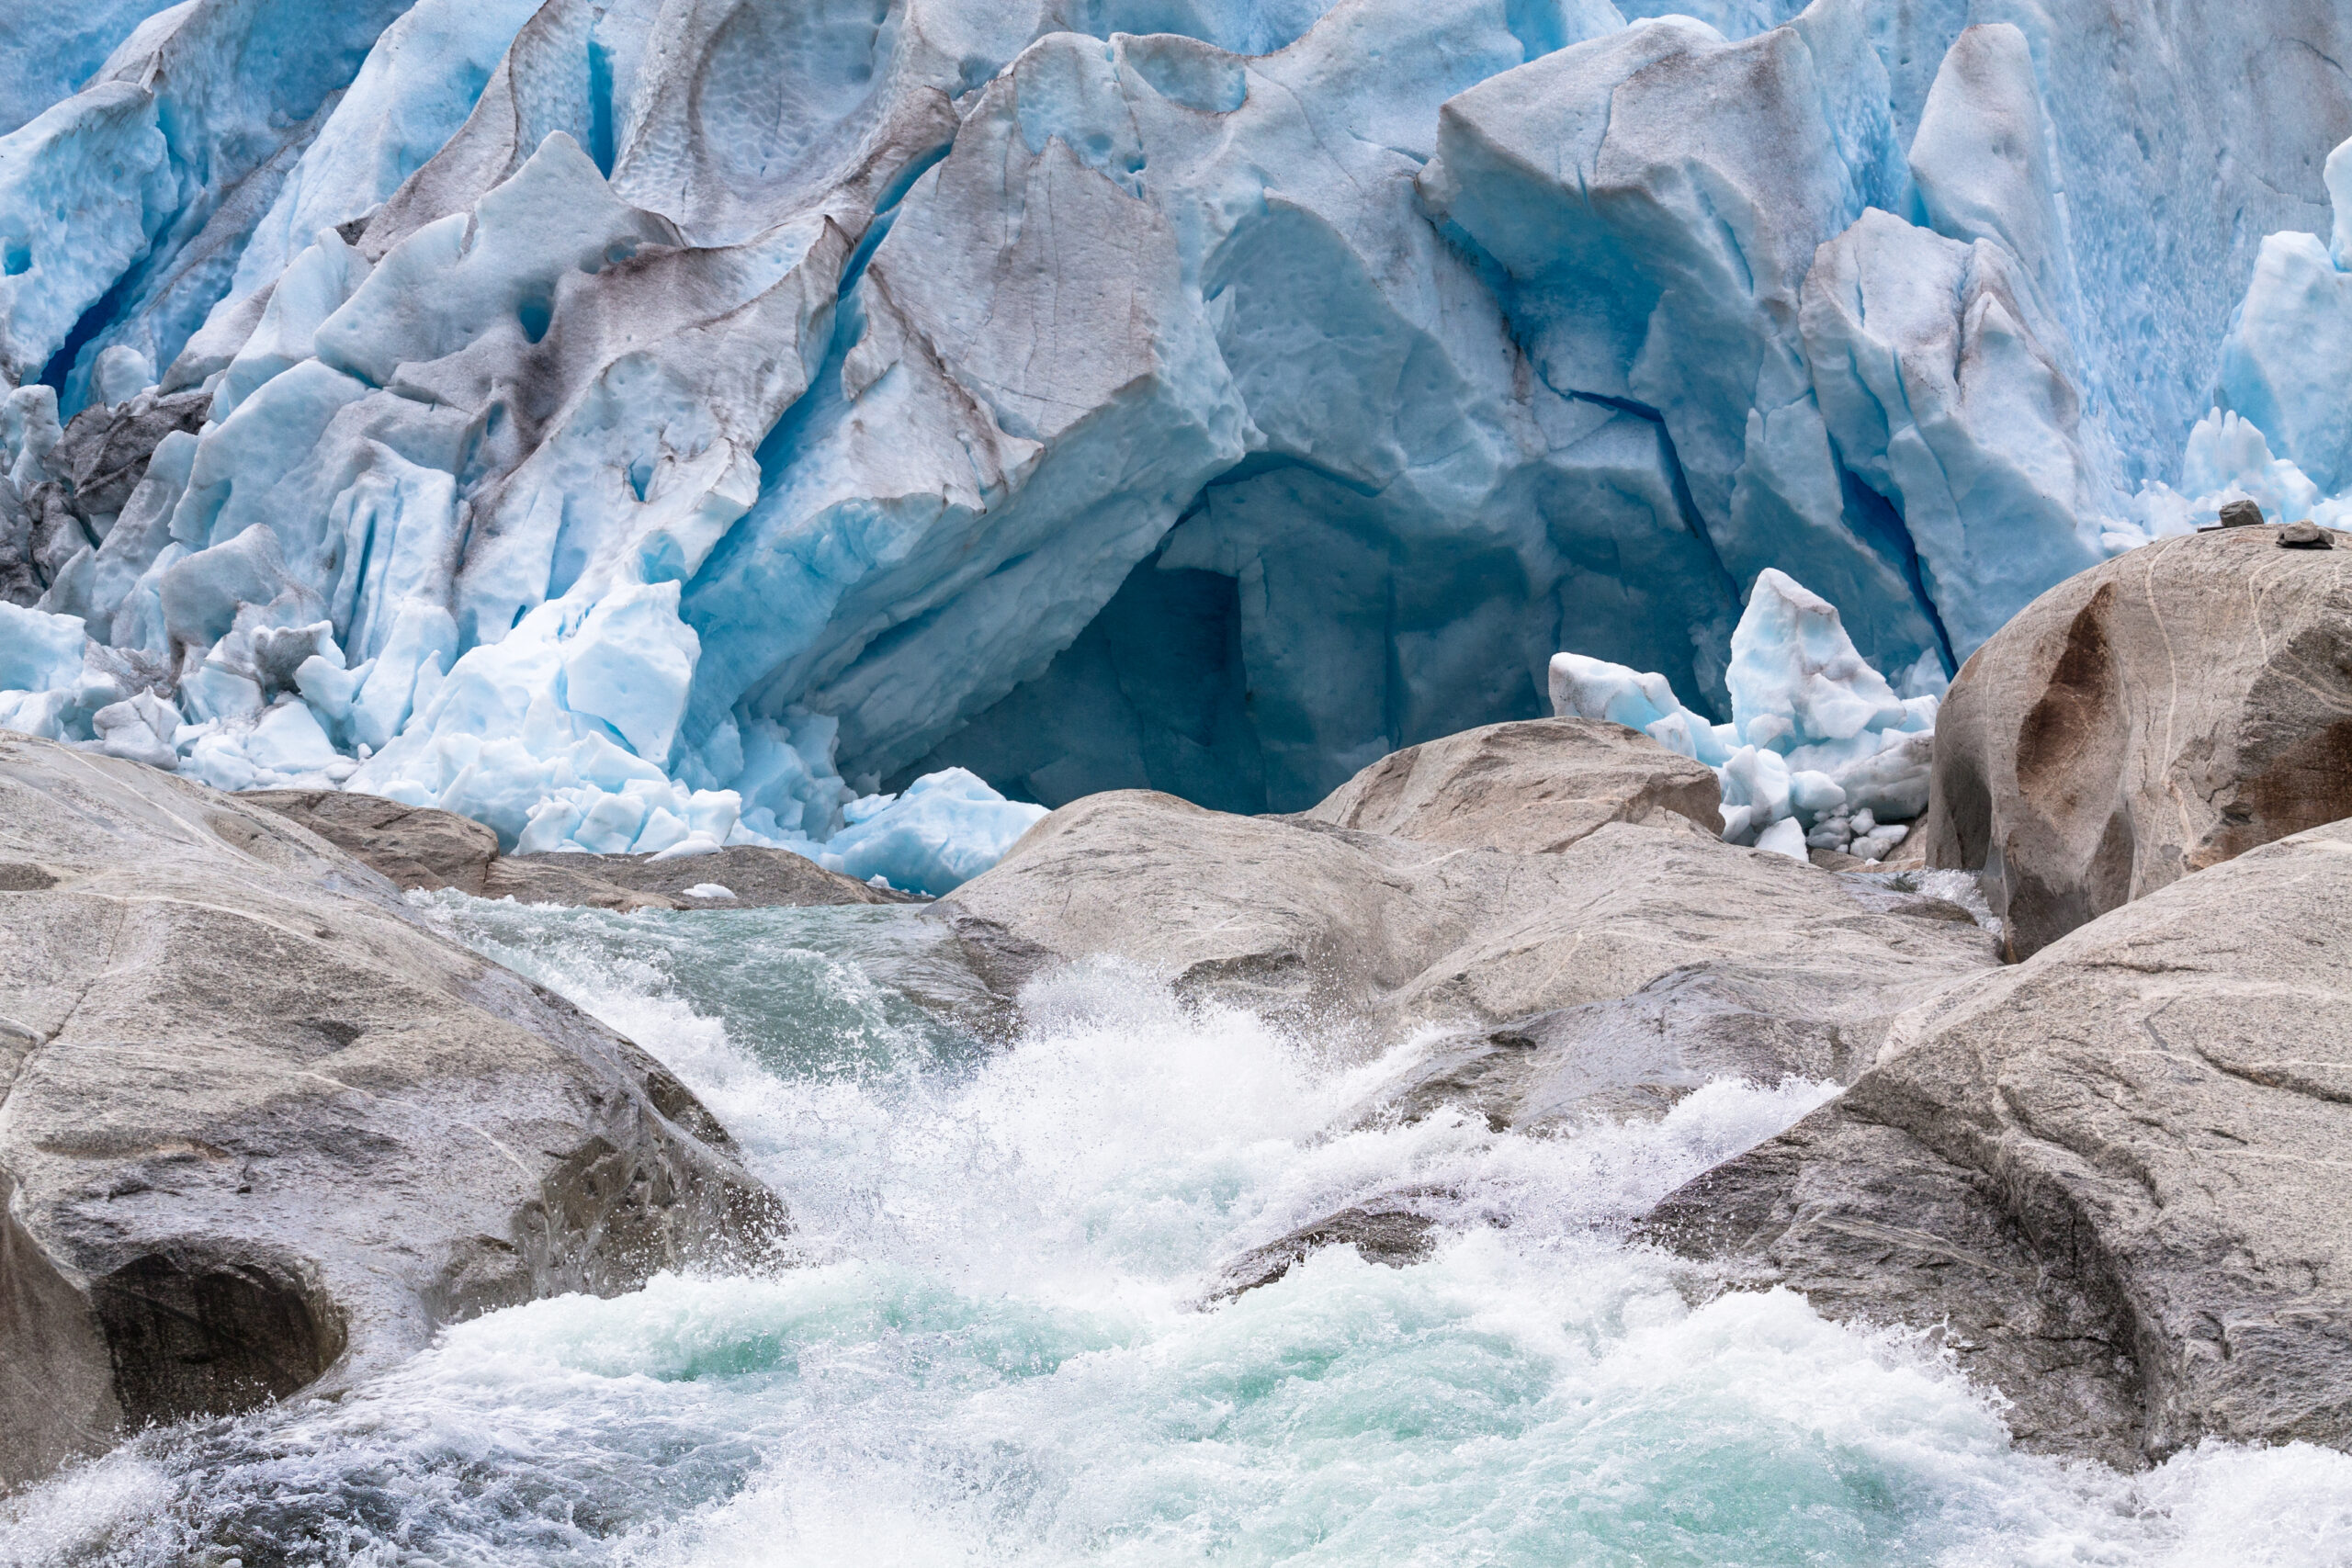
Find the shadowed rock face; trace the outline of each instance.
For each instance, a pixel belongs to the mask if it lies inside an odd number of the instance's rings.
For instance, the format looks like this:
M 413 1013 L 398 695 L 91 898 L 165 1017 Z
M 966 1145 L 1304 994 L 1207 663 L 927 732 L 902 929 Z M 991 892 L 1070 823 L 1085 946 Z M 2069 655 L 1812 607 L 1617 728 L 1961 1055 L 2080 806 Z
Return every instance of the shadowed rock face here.
M 728 1135 L 695 1098 L 648 1055 L 571 1007 L 418 925 L 390 883 L 279 816 L 138 764 L 14 738 L 0 743 L 0 1485 L 21 1481 L 150 1421 L 243 1409 L 311 1385 L 334 1390 L 414 1351 L 440 1324 L 544 1294 L 629 1290 L 660 1268 L 761 1252 L 783 1234 L 782 1205 L 736 1162 Z
M 2007 923 L 2011 957 L 2022 958 L 2100 914 L 2266 842 L 2352 815 L 2352 552 L 2280 549 L 2278 527 L 2241 527 L 2158 542 L 2074 578 L 2037 600 L 1967 661 L 1938 717 L 1931 809 L 1921 832 L 1932 865 L 1985 871 L 1991 897 Z
M 1686 823 L 1711 837 L 1722 832 L 1721 784 L 1713 769 L 1677 754 L 1623 725 L 1578 718 L 1553 718 L 1484 727 L 1396 751 L 1366 768 L 1303 816 L 1315 822 L 1414 840 L 1533 852 L 1559 852 L 1609 821 L 1640 822 L 1675 829 Z
M 176 432 L 188 440 L 205 421 L 209 399 L 199 391 L 167 395 L 152 389 L 119 405 L 95 402 L 74 416 L 38 465 L 25 465 L 0 479 L 0 600 L 30 607 L 51 593 L 52 609 L 85 604 L 96 564 L 93 552 L 105 541 L 142 479 L 157 445 Z M 144 523 L 135 523 L 122 543 L 146 532 Z M 67 580 L 69 565 L 81 574 L 78 581 Z
M 2338 823 L 2265 846 L 2099 918 L 2018 966 L 1961 984 L 1898 1021 L 1876 1065 L 1840 1100 L 1681 1190 L 1650 1216 L 1651 1233 L 1691 1254 L 1724 1260 L 1733 1280 L 1794 1286 L 1834 1316 L 1940 1328 L 1964 1369 L 2016 1401 L 2011 1425 L 2030 1445 L 2130 1464 L 2212 1437 L 2245 1442 L 2352 1442 L 2352 1230 L 2338 1151 L 2352 1145 L 2352 1000 L 2340 957 L 2352 939 L 2352 823 Z
M 662 861 L 645 856 L 571 853 L 501 856 L 493 831 L 455 813 L 411 806 L 368 794 L 327 790 L 251 791 L 239 797 L 300 823 L 407 889 L 453 888 L 478 897 L 619 909 L 709 908 L 735 908 L 907 902 L 909 896 L 883 891 L 788 852 L 741 845 L 707 855 Z M 713 884 L 728 888 L 731 899 L 688 897 L 689 888 Z
M 265 808 L 299 824 L 361 861 L 403 889 L 453 888 L 474 896 L 483 896 L 490 868 L 500 853 L 494 831 L 468 818 L 430 807 L 411 807 L 381 796 L 330 790 L 247 791 L 239 800 Z
M 151 390 L 119 405 L 93 404 L 74 416 L 46 463 L 64 486 L 74 512 L 85 521 L 110 520 L 120 512 L 143 476 L 155 447 L 170 434 L 198 431 L 205 423 L 210 399 L 198 391 L 166 394 Z

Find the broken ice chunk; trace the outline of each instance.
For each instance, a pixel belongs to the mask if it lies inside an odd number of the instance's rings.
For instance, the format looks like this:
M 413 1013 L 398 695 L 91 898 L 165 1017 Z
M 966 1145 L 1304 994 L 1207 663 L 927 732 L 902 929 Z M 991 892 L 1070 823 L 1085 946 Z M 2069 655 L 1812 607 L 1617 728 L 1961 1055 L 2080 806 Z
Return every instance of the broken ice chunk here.
M 1785 818 L 1775 823 L 1759 836 L 1755 848 L 1801 861 L 1808 859 L 1804 830 L 1794 818 Z

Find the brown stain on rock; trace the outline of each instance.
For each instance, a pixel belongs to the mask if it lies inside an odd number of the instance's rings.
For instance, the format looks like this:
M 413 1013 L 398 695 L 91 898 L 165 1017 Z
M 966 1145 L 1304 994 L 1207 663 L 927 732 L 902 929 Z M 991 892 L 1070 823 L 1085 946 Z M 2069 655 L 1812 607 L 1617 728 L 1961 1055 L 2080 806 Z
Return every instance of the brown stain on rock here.
M 2352 816 L 2352 717 L 2305 733 L 2277 753 L 2257 773 L 2242 780 L 2217 831 L 2199 848 L 2191 863 L 2197 869 L 2227 860 L 2266 842 Z
M 2109 625 L 2118 595 L 2112 581 L 2101 584 L 2069 623 L 2046 687 L 2019 726 L 2015 753 L 2018 815 L 2003 825 L 2007 956 L 2018 961 L 2129 896 L 2136 840 L 2122 778 L 2132 739 Z M 2087 863 L 2064 846 L 2092 842 Z
M 2083 786 L 2093 780 L 2083 778 L 2084 740 L 2096 725 L 2112 721 L 2119 687 L 2105 621 L 2116 595 L 2113 583 L 2103 584 L 2073 619 L 2046 692 L 2026 716 L 2020 727 L 2016 751 L 2018 781 L 2030 793 L 2041 795 L 2054 788 L 2063 793 L 2066 806 L 2077 805 Z

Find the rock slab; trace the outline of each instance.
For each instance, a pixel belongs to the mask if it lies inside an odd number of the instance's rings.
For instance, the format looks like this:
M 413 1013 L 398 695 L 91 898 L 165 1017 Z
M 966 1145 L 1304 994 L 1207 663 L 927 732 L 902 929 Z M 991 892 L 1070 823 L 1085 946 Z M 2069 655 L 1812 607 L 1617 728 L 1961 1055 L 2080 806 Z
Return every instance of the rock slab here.
M 1650 1234 L 1726 1265 L 1735 1280 L 1796 1287 L 1833 1316 L 1940 1329 L 1966 1371 L 2010 1397 L 2012 1427 L 2031 1446 L 2132 1464 L 2204 1439 L 2352 1445 L 2352 984 L 2341 959 L 2352 942 L 2352 821 L 2287 838 L 2158 890 L 2056 941 L 2026 963 L 1955 987 L 1896 1024 L 1878 1063 L 1838 1101 L 1682 1189 L 1649 1217 Z
M 879 888 L 826 868 L 791 851 L 737 845 L 707 854 L 664 861 L 643 855 L 556 853 L 503 856 L 492 865 L 486 880 L 486 896 L 531 902 L 607 908 L 732 908 L 895 904 L 917 901 L 910 895 Z M 725 886 L 731 898 L 691 897 L 689 889 L 706 886 Z
M 1989 898 L 2007 924 L 2011 957 L 2022 958 L 2102 913 L 2267 842 L 2352 815 L 2352 552 L 2281 549 L 2278 526 L 2236 526 L 2151 544 L 2068 580 L 2033 602 L 1963 665 L 1937 719 L 1930 810 L 1920 832 L 1931 865 L 1985 872 Z
M 1668 750 L 1627 727 L 1605 721 L 1566 717 L 1490 725 L 1399 750 L 1367 767 L 1304 815 L 1316 822 L 1406 839 L 1532 852 L 1557 852 L 1609 822 L 1645 823 L 1721 836 L 1721 784 L 1713 769 Z
M 729 1136 L 694 1096 L 641 1050 L 548 993 L 423 927 L 389 881 L 275 812 L 138 764 L 12 736 L 0 740 L 0 1485 L 21 1483 L 147 1422 L 237 1410 L 308 1387 L 335 1389 L 415 1351 L 446 1322 L 549 1293 L 627 1291 L 658 1269 L 766 1249 L 783 1234 L 783 1206 L 735 1160 Z
M 408 805 L 368 793 L 330 790 L 246 791 L 237 798 L 292 820 L 379 872 L 402 890 L 451 888 L 482 897 L 491 867 L 501 857 L 496 834 L 486 826 L 452 812 Z
M 795 907 L 908 902 L 910 896 L 888 892 L 832 871 L 791 852 L 746 845 L 665 862 L 648 855 L 561 853 L 502 856 L 492 830 L 456 813 L 404 804 L 356 790 L 250 791 L 239 797 L 298 822 L 407 889 L 453 888 L 477 897 L 616 909 Z M 689 897 L 687 889 L 715 883 L 734 896 L 727 899 Z

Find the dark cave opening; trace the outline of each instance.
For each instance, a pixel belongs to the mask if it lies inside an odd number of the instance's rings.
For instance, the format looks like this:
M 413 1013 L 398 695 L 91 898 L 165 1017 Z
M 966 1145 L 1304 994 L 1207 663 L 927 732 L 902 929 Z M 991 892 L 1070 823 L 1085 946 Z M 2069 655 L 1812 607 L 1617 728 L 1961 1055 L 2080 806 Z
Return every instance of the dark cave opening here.
M 969 767 L 1012 797 L 1057 806 L 1098 790 L 1156 788 L 1216 810 L 1255 814 L 1268 809 L 1266 779 L 1242 651 L 1238 583 L 1232 578 L 1199 569 L 1161 570 L 1156 556 L 1138 564 L 1106 606 L 1045 673 L 1015 689 L 886 785 L 896 790 L 923 773 L 949 766 Z

